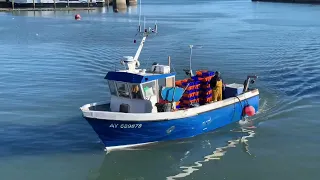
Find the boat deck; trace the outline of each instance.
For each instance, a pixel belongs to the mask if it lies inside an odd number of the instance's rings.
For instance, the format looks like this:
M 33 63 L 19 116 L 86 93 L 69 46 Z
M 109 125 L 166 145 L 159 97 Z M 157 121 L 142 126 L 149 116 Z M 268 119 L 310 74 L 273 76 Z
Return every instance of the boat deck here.
M 107 104 L 101 104 L 89 107 L 89 110 L 96 111 L 111 111 L 110 108 L 110 103 L 105 103 Z

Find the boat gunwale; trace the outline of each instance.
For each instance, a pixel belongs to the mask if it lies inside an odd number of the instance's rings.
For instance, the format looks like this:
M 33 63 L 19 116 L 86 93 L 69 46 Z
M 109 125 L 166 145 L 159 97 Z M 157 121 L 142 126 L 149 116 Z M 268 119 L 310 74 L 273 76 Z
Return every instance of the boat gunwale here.
M 214 110 L 222 108 L 240 102 L 244 101 L 248 99 L 259 95 L 259 89 L 254 89 L 238 96 L 229 98 L 222 101 L 219 101 L 197 107 L 170 112 L 145 113 L 126 113 L 106 111 L 101 111 L 91 110 L 88 108 L 95 106 L 105 104 L 109 104 L 105 102 L 98 102 L 82 105 L 84 106 L 80 107 L 84 117 L 87 118 L 100 120 L 104 120 L 127 121 L 144 122 L 161 121 L 166 121 L 176 119 L 181 119 L 190 117 L 194 116 Z

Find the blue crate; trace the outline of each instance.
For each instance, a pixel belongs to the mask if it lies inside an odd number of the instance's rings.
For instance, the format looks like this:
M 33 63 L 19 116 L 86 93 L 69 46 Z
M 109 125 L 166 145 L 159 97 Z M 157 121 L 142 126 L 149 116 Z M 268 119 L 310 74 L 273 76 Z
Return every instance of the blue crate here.
M 215 75 L 216 74 L 212 71 L 208 71 L 206 72 L 202 72 L 202 75 L 200 76 L 196 75 L 197 77 L 201 77 L 202 78 Z
M 242 84 L 238 84 L 234 83 L 232 84 L 228 84 L 225 86 L 225 90 L 223 92 L 224 98 L 236 97 L 237 96 L 241 94 L 242 94 L 242 93 L 244 89 L 244 85 Z
M 211 71 L 206 71 L 208 72 L 203 72 L 202 74 L 202 78 L 203 77 L 213 76 L 215 73 Z
M 198 92 L 200 88 L 200 86 L 198 87 L 194 87 L 195 92 Z
M 191 79 L 195 80 L 193 81 L 198 81 L 199 80 L 197 76 L 192 76 Z
M 183 93 L 185 94 L 189 94 L 195 92 L 194 88 L 193 90 L 187 90 Z
M 202 85 L 205 85 L 210 84 L 210 81 L 204 81 L 206 82 L 200 81 L 201 86 Z
M 183 85 L 181 86 L 186 87 L 189 83 L 189 86 L 193 86 L 194 84 L 194 82 L 185 82 L 181 84 Z
M 198 98 L 198 96 L 195 96 L 191 97 L 182 97 L 183 100 L 193 100 Z
M 201 83 L 199 80 L 195 80 L 194 83 L 194 85 L 197 85 Z

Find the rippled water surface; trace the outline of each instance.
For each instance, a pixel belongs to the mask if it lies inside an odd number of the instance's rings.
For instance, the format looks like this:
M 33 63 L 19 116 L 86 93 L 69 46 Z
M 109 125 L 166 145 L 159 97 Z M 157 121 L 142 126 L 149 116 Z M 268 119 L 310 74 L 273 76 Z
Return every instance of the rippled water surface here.
M 157 19 L 160 33 L 156 36 L 148 39 L 141 55 L 141 63 L 150 65 L 154 61 L 165 63 L 169 54 L 176 71 L 181 72 L 183 68 L 187 68 L 189 53 L 188 44 L 200 45 L 193 52 L 193 68 L 207 68 L 220 71 L 225 81 L 242 83 L 247 74 L 255 73 L 260 77 L 255 86 L 260 89 L 261 97 L 260 113 L 253 118 L 255 129 L 241 129 L 237 123 L 211 133 L 177 142 L 162 143 L 129 151 L 112 152 L 106 155 L 97 136 L 86 121 L 82 118 L 79 108 L 84 104 L 108 99 L 109 95 L 104 77 L 108 70 L 114 69 L 122 56 L 134 54 L 138 45 L 133 42 L 138 21 L 137 9 L 132 8 L 126 12 L 116 14 L 106 9 L 93 12 L 79 12 L 82 16 L 82 21 L 73 21 L 74 12 L 35 12 L 0 13 L 0 103 L 0 173 L 1 179 L 12 180 L 24 179 L 69 180 L 73 179 L 82 180 L 129 180 L 185 179 L 257 179 L 261 180 L 278 179 L 318 179 L 320 174 L 319 138 L 320 124 L 318 112 L 320 108 L 320 20 L 320 6 L 296 4 L 268 3 L 253 3 L 249 1 L 206 0 L 198 1 L 184 0 L 168 1 L 158 1 L 145 0 L 143 11 L 149 24 Z

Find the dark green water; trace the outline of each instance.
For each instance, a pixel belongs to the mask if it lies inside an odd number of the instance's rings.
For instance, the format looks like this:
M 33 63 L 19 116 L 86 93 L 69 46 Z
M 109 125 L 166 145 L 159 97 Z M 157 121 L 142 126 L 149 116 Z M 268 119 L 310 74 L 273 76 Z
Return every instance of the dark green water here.
M 173 179 L 178 176 L 184 179 L 208 179 L 222 180 L 226 179 L 293 180 L 319 180 L 320 155 L 319 121 L 320 99 L 320 21 L 320 6 L 293 4 L 269 3 L 253 3 L 249 1 L 203 1 L 179 0 L 173 2 L 168 0 L 160 1 L 145 0 L 143 11 L 147 18 L 147 23 L 152 26 L 154 19 L 158 21 L 160 34 L 147 40 L 146 45 L 141 55 L 141 63 L 150 65 L 154 61 L 165 63 L 170 54 L 175 70 L 179 72 L 188 66 L 189 44 L 200 45 L 201 49 L 194 49 L 193 68 L 207 68 L 220 71 L 225 81 L 242 83 L 247 74 L 255 73 L 260 76 L 255 86 L 260 89 L 261 97 L 260 113 L 253 118 L 255 129 L 241 129 L 237 123 L 215 132 L 178 142 L 162 143 L 139 149 L 115 152 L 106 155 L 97 136 L 86 121 L 81 117 L 80 106 L 87 103 L 106 100 L 109 96 L 107 85 L 103 77 L 123 56 L 134 55 L 137 45 L 133 41 L 138 22 L 137 9 L 132 9 L 128 12 L 116 14 L 105 9 L 98 12 L 79 12 L 82 16 L 82 21 L 74 21 L 74 12 L 38 12 L 4 13 L 0 13 L 0 116 L 0 177 L 4 180 L 74 180 L 150 180 Z

